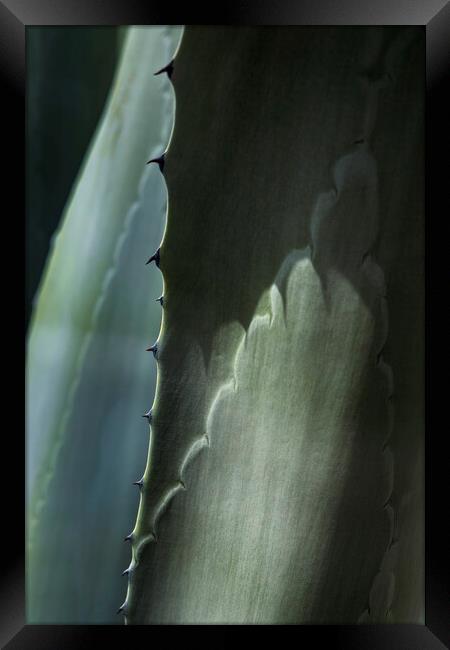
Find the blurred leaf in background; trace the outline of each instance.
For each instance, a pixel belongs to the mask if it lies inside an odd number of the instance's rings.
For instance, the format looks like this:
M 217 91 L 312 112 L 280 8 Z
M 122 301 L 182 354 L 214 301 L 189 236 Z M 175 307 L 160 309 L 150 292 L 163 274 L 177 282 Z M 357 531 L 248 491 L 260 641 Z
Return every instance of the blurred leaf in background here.
M 121 573 L 130 562 L 130 550 L 122 541 L 134 524 L 138 501 L 137 489 L 132 484 L 143 472 L 148 446 L 148 423 L 140 417 L 152 404 L 156 378 L 155 362 L 145 350 L 158 335 L 162 307 L 155 301 L 162 289 L 161 275 L 144 267 L 145 261 L 158 246 L 163 235 L 167 205 L 166 185 L 157 165 L 144 164 L 167 149 L 173 126 L 175 103 L 173 89 L 167 75 L 153 75 L 171 60 L 181 37 L 181 27 L 128 27 L 110 96 L 63 215 L 38 292 L 27 343 L 27 622 L 32 623 L 120 623 L 115 614 L 127 587 Z M 64 29 L 75 56 L 80 51 L 88 78 L 96 75 L 97 57 L 84 51 L 85 28 Z M 48 185 L 37 178 L 28 185 L 28 202 L 32 209 L 35 193 L 45 199 L 60 182 Z M 29 95 L 29 141 L 41 123 Z M 59 84 L 47 91 L 64 97 L 63 102 L 79 101 Z M 99 39 L 118 39 L 115 30 L 99 30 Z M 50 149 L 39 155 L 53 156 Z M 49 124 L 49 133 L 57 137 Z M 29 220 L 36 220 L 31 210 Z
M 32 305 L 48 252 L 50 241 L 57 227 L 71 188 L 104 106 L 117 62 L 120 46 L 119 34 L 124 31 L 115 27 L 28 27 L 27 32 L 26 52 L 27 56 L 27 116 L 26 167 L 27 195 L 26 226 L 26 323 L 30 318 Z

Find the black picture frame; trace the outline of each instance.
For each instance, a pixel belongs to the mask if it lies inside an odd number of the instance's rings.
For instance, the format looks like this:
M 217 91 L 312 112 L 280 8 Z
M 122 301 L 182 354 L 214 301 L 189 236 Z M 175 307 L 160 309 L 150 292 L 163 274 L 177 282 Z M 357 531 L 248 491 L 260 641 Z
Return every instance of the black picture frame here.
M 422 25 L 426 32 L 427 107 L 426 112 L 426 313 L 426 407 L 426 625 L 328 626 L 273 626 L 274 639 L 288 631 L 294 643 L 325 644 L 348 649 L 438 650 L 450 641 L 448 575 L 445 570 L 449 545 L 444 533 L 447 508 L 445 500 L 446 486 L 445 424 L 431 428 L 430 415 L 444 398 L 436 396 L 437 380 L 431 378 L 430 325 L 434 309 L 432 299 L 439 291 L 435 282 L 438 273 L 431 259 L 445 259 L 448 254 L 441 239 L 440 230 L 448 203 L 448 143 L 449 104 L 444 95 L 446 75 L 450 58 L 450 5 L 444 0 L 386 0 L 353 2 L 349 0 L 304 2 L 297 0 L 241 0 L 230 6 L 205 7 L 198 3 L 190 3 L 185 9 L 135 1 L 69 0 L 0 0 L 0 72 L 2 80 L 2 106 L 4 113 L 4 149 L 2 158 L 4 190 L 11 200 L 13 220 L 19 231 L 14 237 L 24 242 L 25 186 L 24 172 L 25 140 L 25 30 L 32 25 L 215 24 L 394 25 Z M 11 391 L 17 395 L 19 403 L 14 425 L 16 433 L 14 451 L 3 455 L 5 463 L 15 467 L 14 480 L 6 492 L 9 523 L 2 536 L 6 558 L 1 585 L 0 640 L 9 650 L 22 649 L 103 647 L 111 640 L 132 645 L 137 635 L 146 637 L 147 643 L 154 642 L 155 627 L 158 627 L 158 643 L 169 646 L 182 640 L 199 642 L 200 632 L 206 641 L 230 643 L 237 633 L 242 643 L 249 639 L 256 643 L 260 634 L 269 642 L 267 626 L 195 626 L 46 626 L 25 625 L 24 523 L 24 480 L 24 439 L 20 431 L 18 412 L 22 412 L 23 378 L 19 352 L 14 361 L 20 377 Z M 22 334 L 19 316 L 11 319 L 11 331 Z M 17 297 L 17 287 L 8 290 Z M 13 512 L 17 514 L 14 522 L 9 522 Z M 429 252 L 433 241 L 433 258 Z

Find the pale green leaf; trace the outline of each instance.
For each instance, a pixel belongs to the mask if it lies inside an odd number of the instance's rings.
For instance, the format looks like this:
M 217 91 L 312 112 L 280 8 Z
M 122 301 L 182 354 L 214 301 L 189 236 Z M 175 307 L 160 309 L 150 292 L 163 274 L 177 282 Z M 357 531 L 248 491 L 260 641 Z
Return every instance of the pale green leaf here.
M 180 28 L 163 27 L 129 28 L 118 72 L 104 113 L 67 207 L 45 271 L 29 335 L 27 351 L 27 622 L 43 623 L 117 622 L 116 609 L 126 585 L 121 573 L 127 565 L 129 551 L 122 541 L 132 525 L 138 494 L 132 483 L 143 472 L 149 425 L 140 417 L 152 404 L 155 382 L 154 360 L 145 350 L 158 333 L 162 307 L 154 300 L 161 294 L 161 275 L 150 273 L 144 263 L 161 242 L 165 224 L 167 195 L 165 184 L 157 165 L 145 165 L 149 159 L 164 152 L 170 140 L 175 106 L 173 88 L 166 75 L 153 74 L 172 59 L 180 38 Z

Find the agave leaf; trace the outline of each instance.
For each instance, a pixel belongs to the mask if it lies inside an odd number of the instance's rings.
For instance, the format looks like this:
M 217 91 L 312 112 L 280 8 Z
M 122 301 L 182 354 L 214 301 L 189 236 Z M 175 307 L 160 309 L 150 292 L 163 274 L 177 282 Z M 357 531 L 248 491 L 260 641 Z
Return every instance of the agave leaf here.
M 157 165 L 145 165 L 148 159 L 165 151 L 171 136 L 175 106 L 173 90 L 167 76 L 152 74 L 172 59 L 180 38 L 181 29 L 164 27 L 129 28 L 108 103 L 68 204 L 45 271 L 29 335 L 27 354 L 27 610 L 28 622 L 114 622 L 117 605 L 125 586 L 121 573 L 128 563 L 128 550 L 122 541 L 132 523 L 138 495 L 131 484 L 143 470 L 142 459 L 148 443 L 148 424 L 141 417 L 152 403 L 155 383 L 155 364 L 145 351 L 158 331 L 162 307 L 154 300 L 161 294 L 161 276 L 145 272 L 145 259 L 161 243 L 167 206 L 166 186 Z
M 188 28 L 185 33 L 176 67 L 177 121 L 165 168 L 171 205 L 160 261 L 165 287 L 165 305 L 158 349 L 158 380 L 148 458 L 137 521 L 132 536 L 133 558 L 124 610 L 126 623 L 290 623 L 423 622 L 422 425 L 423 421 L 420 311 L 422 307 L 423 140 L 423 38 L 421 30 L 402 28 Z

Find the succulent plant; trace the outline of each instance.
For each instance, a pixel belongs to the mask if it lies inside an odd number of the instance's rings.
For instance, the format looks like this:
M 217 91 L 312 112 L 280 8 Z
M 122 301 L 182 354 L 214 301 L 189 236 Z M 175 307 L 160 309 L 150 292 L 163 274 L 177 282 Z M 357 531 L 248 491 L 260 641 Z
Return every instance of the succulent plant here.
M 114 91 L 132 100 L 115 105 L 114 92 L 70 204 L 42 286 L 30 340 L 29 395 L 37 402 L 42 365 L 50 362 L 44 343 L 53 313 L 60 317 L 63 287 L 72 287 L 77 314 L 91 314 L 87 331 L 70 331 L 61 379 L 56 376 L 62 342 L 54 346 L 55 389 L 46 407 L 46 419 L 55 418 L 44 446 L 35 434 L 44 471 L 31 487 L 36 496 L 30 518 L 30 575 L 34 620 L 65 620 L 107 618 L 109 572 L 121 557 L 114 544 L 119 521 L 130 520 L 131 561 L 124 572 L 129 583 L 121 611 L 127 624 L 170 623 L 422 623 L 424 618 L 423 559 L 423 43 L 422 29 L 383 27 L 188 27 L 178 48 L 180 30 L 131 28 Z M 75 596 L 58 605 L 56 596 L 75 581 L 49 574 L 52 555 L 86 573 L 96 586 L 86 606 L 77 605 Z M 100 503 L 103 529 L 111 530 L 80 554 L 79 528 L 70 527 L 59 511 L 72 495 L 82 494 L 85 512 L 72 520 L 98 523 Z M 134 479 L 139 489 L 139 508 L 133 512 L 123 476 L 145 452 L 148 460 Z M 154 390 L 154 399 L 144 405 L 151 438 L 138 440 L 130 410 Z M 136 353 L 144 337 L 155 359 Z M 107 166 L 108 189 L 95 178 Z M 112 152 L 101 139 L 110 136 L 117 145 Z M 106 385 L 115 385 L 115 399 L 107 398 Z M 113 286 L 117 292 L 117 321 L 113 304 Z M 55 599 L 42 605 L 46 589 Z M 70 230 L 84 238 L 80 248 Z M 153 103 L 159 119 L 147 113 Z M 129 82 L 130 94 L 118 91 Z M 101 337 L 106 348 L 93 345 Z M 72 491 L 81 481 L 83 492 Z

